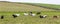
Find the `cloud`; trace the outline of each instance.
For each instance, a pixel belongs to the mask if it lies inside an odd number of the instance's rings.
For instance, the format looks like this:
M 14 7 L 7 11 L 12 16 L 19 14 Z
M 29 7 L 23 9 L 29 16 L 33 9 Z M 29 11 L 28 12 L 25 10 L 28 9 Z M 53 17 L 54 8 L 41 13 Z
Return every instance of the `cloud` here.
M 8 1 L 6 0 L 0 0 L 1 1 Z
M 0 0 L 1 1 L 6 1 L 17 2 L 23 2 L 34 3 L 43 3 L 54 4 L 60 4 L 60 0 Z

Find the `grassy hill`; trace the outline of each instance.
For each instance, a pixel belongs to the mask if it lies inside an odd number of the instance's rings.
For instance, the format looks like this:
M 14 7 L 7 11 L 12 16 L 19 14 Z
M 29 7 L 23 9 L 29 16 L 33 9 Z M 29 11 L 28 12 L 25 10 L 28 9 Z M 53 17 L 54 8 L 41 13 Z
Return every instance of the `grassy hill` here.
M 7 12 L 5 11 L 9 12 L 13 12 L 17 11 L 15 12 L 26 11 L 56 11 L 52 9 L 48 9 L 40 7 L 29 5 L 20 3 L 16 3 L 8 2 L 0 2 L 0 12 L 4 12 L 2 11 Z
M 28 4 L 29 5 L 41 7 L 49 9 L 59 10 L 60 12 L 60 5 L 53 4 L 49 4 L 37 3 L 22 3 L 24 4 Z
M 0 18 L 1 18 L 1 15 L 4 15 L 4 19 L 0 19 L 0 24 L 60 24 L 60 12 L 58 10 L 54 10 L 54 9 L 47 9 L 48 8 L 38 7 L 38 6 L 29 5 L 27 3 L 17 3 L 17 2 L 4 2 L 4 1 L 3 2 L 0 2 Z M 24 16 L 24 14 L 22 13 L 27 12 L 28 13 L 28 11 L 31 11 L 34 12 L 35 14 L 36 14 L 36 12 L 38 12 L 38 11 L 43 11 L 41 12 L 41 15 L 49 15 L 46 18 L 39 18 L 39 15 L 35 15 L 34 17 L 29 15 L 28 16 Z M 14 14 L 17 13 L 21 15 L 18 17 L 17 18 L 13 18 L 12 14 Z M 59 16 L 58 18 L 55 18 L 55 19 L 52 17 L 55 15 Z M 35 13 L 34 11 L 36 11 Z

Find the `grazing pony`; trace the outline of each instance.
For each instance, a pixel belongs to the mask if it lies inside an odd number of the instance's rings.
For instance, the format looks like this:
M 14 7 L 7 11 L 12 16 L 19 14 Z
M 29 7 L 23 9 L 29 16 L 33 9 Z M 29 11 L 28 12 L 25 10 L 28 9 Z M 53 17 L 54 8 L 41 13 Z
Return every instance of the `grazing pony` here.
M 29 14 L 25 12 L 24 15 L 25 16 L 29 15 Z
M 40 15 L 40 18 L 46 18 L 48 16 L 46 15 Z
M 12 16 L 15 18 L 21 15 L 19 14 L 13 14 Z
M 31 12 L 28 14 L 32 16 L 32 13 L 34 12 Z
M 53 15 L 53 18 L 57 18 L 59 17 L 55 15 L 54 17 Z
M 4 16 L 2 14 L 1 19 L 4 19 Z
M 33 14 L 30 16 L 35 16 L 37 14 Z
M 37 12 L 37 15 L 41 14 L 41 12 Z

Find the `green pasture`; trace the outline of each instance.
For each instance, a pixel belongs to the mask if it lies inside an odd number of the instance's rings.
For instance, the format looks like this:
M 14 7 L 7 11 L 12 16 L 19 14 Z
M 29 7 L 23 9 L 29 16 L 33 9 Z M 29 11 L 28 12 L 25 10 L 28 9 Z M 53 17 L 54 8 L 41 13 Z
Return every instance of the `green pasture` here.
M 40 6 L 45 6 L 45 5 L 41 4 L 36 4 L 39 5 L 37 6 L 30 5 L 27 5 L 30 3 L 23 3 L 11 2 L 0 2 L 0 19 L 1 17 L 1 15 L 4 15 L 4 19 L 1 19 L 0 20 L 0 24 L 60 24 L 60 15 L 60 11 L 52 9 L 43 8 L 41 7 L 37 7 Z M 29 13 L 31 11 L 36 14 L 37 12 L 41 12 L 40 16 L 41 15 L 47 15 L 47 17 L 45 18 L 39 18 L 39 15 L 33 16 L 35 17 L 28 15 L 29 16 L 24 16 L 23 13 L 25 12 Z M 12 14 L 16 14 L 16 13 L 20 14 L 20 16 L 16 18 L 13 18 Z M 54 19 L 53 16 L 55 15 L 59 16 L 58 18 Z M 52 5 L 51 8 L 52 6 L 60 8 L 60 6 L 56 6 Z M 46 6 L 51 7 L 48 5 L 46 5 Z
M 0 16 L 3 15 L 4 15 L 4 19 L 0 19 L 0 24 L 60 24 L 60 19 L 59 19 L 60 17 L 60 12 L 53 12 L 55 11 L 49 12 L 51 11 L 47 12 L 49 11 L 44 11 L 43 13 L 42 11 L 40 15 L 49 15 L 45 18 L 41 18 L 43 19 L 39 18 L 39 15 L 33 16 L 35 17 L 28 15 L 29 16 L 24 16 L 23 13 L 25 12 L 0 12 Z M 12 14 L 15 14 L 16 13 L 20 14 L 20 16 L 16 18 L 13 18 Z M 55 16 L 53 15 L 58 15 L 59 17 L 59 18 L 55 19 L 51 16 Z M 34 12 L 35 14 L 37 13 L 35 12 Z M 28 11 L 27 13 L 29 13 Z

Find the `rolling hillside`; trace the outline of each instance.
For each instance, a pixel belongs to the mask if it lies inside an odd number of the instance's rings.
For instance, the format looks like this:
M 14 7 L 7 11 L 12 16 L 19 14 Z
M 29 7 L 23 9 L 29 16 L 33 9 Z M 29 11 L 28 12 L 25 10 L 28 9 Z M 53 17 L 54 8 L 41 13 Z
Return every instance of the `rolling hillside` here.
M 60 12 L 60 5 L 53 4 L 49 4 L 39 3 L 23 3 L 21 4 L 26 4 L 34 6 L 41 7 L 49 9 L 59 10 Z
M 28 11 L 56 11 L 52 9 L 48 9 L 40 7 L 30 5 L 24 4 L 20 3 L 22 4 L 18 3 L 20 4 L 17 3 L 7 2 L 0 2 L 0 12 L 17 12 Z
M 2 1 L 4 2 L 0 2 L 0 24 L 60 24 L 60 12 L 56 10 L 53 9 L 49 9 L 41 7 L 30 5 L 26 4 L 28 3 L 23 3 L 11 2 L 6 2 Z M 29 15 L 25 16 L 24 13 L 25 12 L 30 13 L 27 11 L 42 11 L 41 14 L 42 15 L 47 15 L 47 17 L 46 18 L 42 18 L 38 17 L 41 15 L 37 15 L 33 16 Z M 14 14 L 19 14 L 21 15 L 15 18 L 14 19 L 12 15 Z M 53 18 L 53 16 L 54 16 L 57 15 L 59 17 L 57 18 Z M 4 16 L 3 20 L 2 18 L 1 20 L 1 16 Z M 35 14 L 36 14 L 36 12 L 32 12 Z

